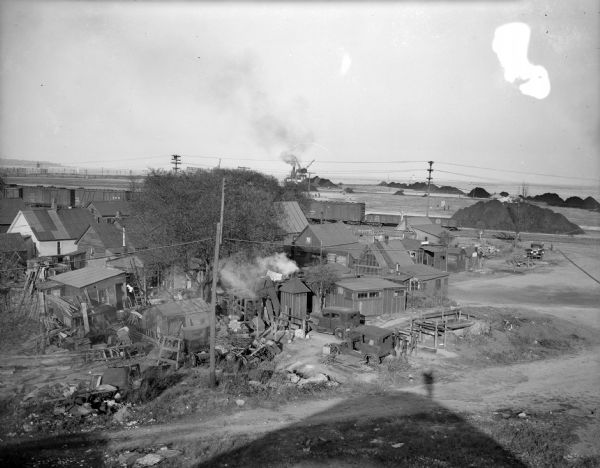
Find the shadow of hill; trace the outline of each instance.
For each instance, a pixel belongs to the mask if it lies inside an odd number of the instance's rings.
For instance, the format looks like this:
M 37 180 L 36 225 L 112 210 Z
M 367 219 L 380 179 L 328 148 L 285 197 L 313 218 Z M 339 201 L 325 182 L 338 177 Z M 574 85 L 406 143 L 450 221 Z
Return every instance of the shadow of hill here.
M 432 400 L 410 393 L 366 395 L 346 401 L 283 429 L 275 431 L 216 456 L 197 466 L 204 467 L 305 467 L 344 466 L 377 467 L 383 466 L 454 467 L 483 466 L 506 467 L 525 467 L 525 464 L 491 438 L 471 425 L 462 418 Z

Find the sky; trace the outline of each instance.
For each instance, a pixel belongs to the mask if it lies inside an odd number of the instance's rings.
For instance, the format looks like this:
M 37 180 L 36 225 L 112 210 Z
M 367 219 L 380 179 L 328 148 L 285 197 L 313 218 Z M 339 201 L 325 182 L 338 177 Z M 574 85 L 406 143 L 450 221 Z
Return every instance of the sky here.
M 428 161 L 434 161 L 433 181 L 507 181 L 597 186 L 600 178 L 599 91 L 599 1 L 592 0 L 475 1 L 459 2 L 422 1 L 352 2 L 118 2 L 0 1 L 0 157 L 48 161 L 84 168 L 130 169 L 169 168 L 172 153 L 180 155 L 184 167 L 229 167 L 245 166 L 283 177 L 291 168 L 284 160 L 292 153 L 313 173 L 339 182 L 355 179 L 392 180 L 425 180 Z

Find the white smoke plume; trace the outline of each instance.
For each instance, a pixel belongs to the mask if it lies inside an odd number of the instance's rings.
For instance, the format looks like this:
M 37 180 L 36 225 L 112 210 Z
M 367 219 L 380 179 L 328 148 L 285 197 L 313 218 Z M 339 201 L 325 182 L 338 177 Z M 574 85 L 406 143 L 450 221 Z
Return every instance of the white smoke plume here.
M 254 291 L 257 280 L 262 277 L 266 276 L 268 271 L 277 272 L 287 277 L 299 269 L 295 262 L 287 258 L 284 253 L 278 253 L 267 257 L 261 258 L 257 258 L 251 263 L 240 263 L 232 258 L 224 260 L 220 268 L 220 279 L 222 284 L 225 288 L 235 292 L 239 295 L 244 295 L 250 297 L 255 297 Z

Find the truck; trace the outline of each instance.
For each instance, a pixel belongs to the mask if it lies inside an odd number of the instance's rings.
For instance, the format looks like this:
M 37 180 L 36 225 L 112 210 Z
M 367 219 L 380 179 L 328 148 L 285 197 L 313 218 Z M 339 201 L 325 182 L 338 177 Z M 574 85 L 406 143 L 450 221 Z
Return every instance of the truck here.
M 366 325 L 361 325 L 349 331 L 344 342 L 330 345 L 332 353 L 341 353 L 359 356 L 364 358 L 368 364 L 380 364 L 383 358 L 387 356 L 395 354 L 395 345 L 396 339 L 394 331 L 376 326 Z
M 543 243 L 536 242 L 532 242 L 531 247 L 526 249 L 526 254 L 528 258 L 537 259 L 542 259 L 545 252 Z
M 318 332 L 333 334 L 340 339 L 345 339 L 350 331 L 361 324 L 361 315 L 359 311 L 350 308 L 330 306 L 322 309 L 321 314 L 312 314 L 310 320 L 310 326 Z

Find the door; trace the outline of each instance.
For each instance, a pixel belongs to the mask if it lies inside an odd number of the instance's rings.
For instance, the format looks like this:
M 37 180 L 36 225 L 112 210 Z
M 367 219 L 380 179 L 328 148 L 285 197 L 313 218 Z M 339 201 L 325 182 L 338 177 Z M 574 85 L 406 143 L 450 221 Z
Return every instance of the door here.
M 123 309 L 123 294 L 124 296 L 123 289 L 123 283 L 117 283 L 115 287 L 116 291 L 116 307 L 118 310 Z

